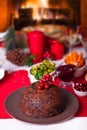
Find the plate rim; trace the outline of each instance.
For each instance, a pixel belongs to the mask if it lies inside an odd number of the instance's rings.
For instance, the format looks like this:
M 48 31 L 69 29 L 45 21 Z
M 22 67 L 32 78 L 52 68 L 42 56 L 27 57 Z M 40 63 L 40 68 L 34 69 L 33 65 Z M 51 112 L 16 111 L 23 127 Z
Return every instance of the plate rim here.
M 16 93 L 19 93 L 20 96 L 26 87 L 27 89 L 28 86 L 25 86 L 25 87 L 19 88 L 14 91 L 10 94 L 9 94 L 5 100 L 4 105 L 6 111 L 11 117 L 21 121 L 30 123 L 42 125 L 55 124 L 61 123 L 67 121 L 72 118 L 74 117 L 74 116 L 77 112 L 79 108 L 79 102 L 77 98 L 74 94 L 67 90 L 62 88 L 58 88 L 62 91 L 67 93 L 66 94 L 69 98 L 71 95 L 72 100 L 74 97 L 75 101 L 74 103 L 76 104 L 73 104 L 73 106 L 76 105 L 75 110 L 74 110 L 72 114 L 70 109 L 70 112 L 69 109 L 68 112 L 69 112 L 67 116 L 65 116 L 64 114 L 67 112 L 67 110 L 63 110 L 65 111 L 56 116 L 49 118 L 36 118 L 30 117 L 28 116 L 19 109 L 20 112 L 24 118 L 19 117 L 20 115 L 21 114 L 17 115 L 14 115 L 8 110 L 7 105 L 9 105 L 8 102 L 9 104 L 9 100 L 14 94 L 16 98 Z M 65 117 L 62 117 L 64 119 L 61 119 L 61 115 L 63 116 L 63 114 Z M 17 111 L 18 109 L 14 109 Z M 16 104 L 17 106 L 17 103 Z
M 4 78 L 5 74 L 5 70 L 2 68 L 0 68 L 1 72 L 0 73 L 0 80 L 2 80 Z

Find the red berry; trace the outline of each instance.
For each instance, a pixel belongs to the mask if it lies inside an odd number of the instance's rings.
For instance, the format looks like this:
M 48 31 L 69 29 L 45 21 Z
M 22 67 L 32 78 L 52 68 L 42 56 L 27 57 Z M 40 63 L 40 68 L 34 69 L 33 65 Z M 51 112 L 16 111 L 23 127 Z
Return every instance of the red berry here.
M 52 81 L 48 81 L 49 86 L 51 83 L 52 85 Z
M 34 64 L 38 63 L 37 57 L 36 56 L 33 60 Z
M 45 79 L 45 81 L 48 81 L 49 80 L 47 76 Z
M 52 77 L 49 77 L 49 80 L 52 81 Z
M 87 91 L 87 85 L 83 83 L 76 83 L 75 88 L 76 90 L 84 92 Z
M 51 55 L 49 51 L 46 51 L 43 56 L 45 57 L 43 58 L 50 58 L 51 56 Z
M 38 84 L 42 87 L 44 86 L 44 83 L 42 83 Z
M 38 86 L 38 90 L 41 90 L 43 88 L 40 86 Z
M 43 61 L 42 60 L 42 59 L 38 57 L 37 57 L 33 58 L 34 65 L 35 64 Z
M 45 89 L 48 89 L 49 87 L 49 85 L 47 83 L 45 86 Z
M 47 75 L 45 76 L 49 78 L 51 76 L 49 74 L 45 74 Z
M 43 83 L 43 80 L 39 80 L 39 83 Z
M 44 83 L 46 79 L 46 78 L 44 76 L 42 79 Z
M 52 77 L 48 74 L 46 74 L 46 76 L 45 74 L 39 82 L 38 90 L 44 89 L 48 89 L 50 84 L 52 83 Z
M 43 59 L 41 58 L 40 57 L 38 61 L 41 62 L 42 62 Z
M 44 59 L 51 58 L 49 59 L 54 59 L 54 57 L 51 53 L 50 51 L 46 51 L 43 56 Z

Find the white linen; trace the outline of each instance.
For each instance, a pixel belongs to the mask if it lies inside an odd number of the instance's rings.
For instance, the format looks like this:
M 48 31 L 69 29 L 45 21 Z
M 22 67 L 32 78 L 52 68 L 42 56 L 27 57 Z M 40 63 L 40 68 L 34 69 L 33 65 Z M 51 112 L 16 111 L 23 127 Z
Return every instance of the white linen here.
M 0 119 L 0 130 L 87 130 L 87 117 L 76 117 L 63 123 L 56 124 L 46 125 L 38 125 L 24 122 L 14 119 Z

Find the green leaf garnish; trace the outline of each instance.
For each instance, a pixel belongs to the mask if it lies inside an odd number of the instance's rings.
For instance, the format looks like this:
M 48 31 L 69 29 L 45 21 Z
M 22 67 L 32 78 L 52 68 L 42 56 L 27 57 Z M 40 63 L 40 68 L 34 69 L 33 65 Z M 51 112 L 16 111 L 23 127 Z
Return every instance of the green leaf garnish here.
M 37 56 L 35 55 L 32 55 L 28 56 L 29 57 L 25 60 L 25 64 L 29 66 L 33 65 L 33 59 Z

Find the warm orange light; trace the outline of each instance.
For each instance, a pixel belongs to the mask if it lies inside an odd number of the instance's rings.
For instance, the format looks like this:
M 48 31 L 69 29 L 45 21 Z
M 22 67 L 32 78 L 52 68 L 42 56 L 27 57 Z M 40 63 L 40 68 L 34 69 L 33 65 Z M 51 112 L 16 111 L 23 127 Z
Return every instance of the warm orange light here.
M 15 18 L 19 18 L 18 12 L 16 10 L 15 14 Z
M 41 0 L 43 8 L 44 7 L 48 7 L 48 0 Z
M 37 19 L 35 20 L 40 21 L 41 19 L 41 17 L 39 13 L 39 8 L 47 8 L 48 6 L 48 0 L 36 0 L 36 2 L 33 0 L 29 1 L 31 0 L 27 1 L 24 3 L 23 4 L 21 7 L 22 9 L 25 8 L 33 8 L 33 19 Z M 46 18 L 46 15 L 44 13 L 44 18 Z
M 22 9 L 26 8 L 23 4 L 21 7 Z
M 40 19 L 40 16 L 38 12 L 38 8 L 33 8 L 33 19 L 37 19 L 35 20 L 40 21 L 41 17 Z

